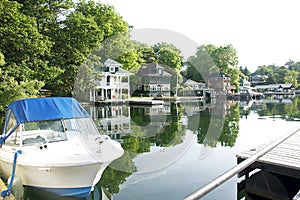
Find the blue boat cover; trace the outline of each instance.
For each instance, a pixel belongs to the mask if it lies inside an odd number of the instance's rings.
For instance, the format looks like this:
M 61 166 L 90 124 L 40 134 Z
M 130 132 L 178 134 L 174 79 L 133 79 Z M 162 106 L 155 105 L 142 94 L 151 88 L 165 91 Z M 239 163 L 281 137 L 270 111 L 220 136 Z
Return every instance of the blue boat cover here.
M 47 98 L 33 98 L 18 100 L 12 103 L 8 106 L 8 110 L 10 110 L 13 112 L 17 122 L 17 124 L 28 122 L 49 120 L 75 118 L 82 118 L 89 117 L 88 112 L 80 105 L 76 99 L 69 97 L 49 97 Z

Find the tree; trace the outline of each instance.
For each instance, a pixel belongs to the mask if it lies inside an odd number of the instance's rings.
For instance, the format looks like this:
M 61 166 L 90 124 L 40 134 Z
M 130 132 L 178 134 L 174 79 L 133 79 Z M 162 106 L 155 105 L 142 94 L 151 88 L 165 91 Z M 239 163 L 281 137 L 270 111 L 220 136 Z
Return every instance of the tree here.
M 202 45 L 202 49 L 204 48 L 205 50 L 210 56 L 217 67 L 219 68 L 220 72 L 226 73 L 227 69 L 230 68 L 237 68 L 238 62 L 238 58 L 237 53 L 233 46 L 232 45 L 220 46 L 219 47 L 212 44 L 208 44 L 210 45 Z
M 285 74 L 284 81 L 286 83 L 292 83 L 295 87 L 296 88 L 298 87 L 298 83 L 297 79 L 299 74 L 297 71 L 287 70 L 287 73 Z
M 275 75 L 273 69 L 269 66 L 263 65 L 265 66 L 259 66 L 257 70 L 254 73 L 254 75 L 264 75 L 268 77 L 266 81 L 266 84 L 272 84 L 276 83 L 276 80 Z
M 128 23 L 123 20 L 121 16 L 117 13 L 116 12 L 113 6 L 105 5 L 107 4 L 98 3 L 95 1 L 89 1 L 81 0 L 76 6 L 76 10 L 77 12 L 81 12 L 84 16 L 88 17 L 92 17 L 93 19 L 101 30 L 103 35 L 103 40 L 120 33 L 128 32 L 128 27 L 129 27 Z M 98 41 L 101 42 L 103 41 Z
M 244 76 L 249 78 L 251 74 L 252 73 L 248 70 L 247 65 L 244 69 L 241 65 L 240 67 L 240 71 Z
M 53 34 L 55 34 L 58 29 L 60 29 L 60 23 L 66 15 L 70 10 L 70 9 L 74 7 L 74 4 L 72 0 L 42 0 L 34 1 L 22 0 L 18 0 L 16 1 L 22 5 L 22 6 L 20 10 L 24 15 L 29 16 L 35 19 L 39 33 L 40 33 L 51 38 Z
M 71 95 L 75 78 L 81 65 L 91 52 L 106 40 L 115 35 L 128 31 L 128 24 L 122 20 L 122 17 L 115 12 L 113 7 L 92 1 L 81 1 L 75 5 L 74 11 L 67 14 L 66 19 L 60 22 L 60 28 L 52 38 L 55 44 L 53 47 L 52 52 L 53 57 L 51 65 L 54 66 L 59 66 L 64 72 L 59 76 L 57 81 L 53 82 L 49 85 L 56 95 Z M 104 61 L 103 57 L 98 57 L 99 60 Z M 95 66 L 89 66 L 92 68 Z
M 23 6 L 15 1 L 1 0 L 0 3 L 0 47 L 1 51 L 0 58 L 0 94 L 1 98 L 0 103 L 0 112 L 3 112 L 8 104 L 17 99 L 36 96 L 44 84 L 40 77 L 47 65 L 47 60 L 45 60 L 45 56 L 49 53 L 49 47 L 51 44 L 48 39 L 39 33 L 34 18 L 26 15 L 19 11 Z
M 56 95 L 63 95 L 70 94 L 73 88 L 74 80 L 78 72 L 80 66 L 86 58 L 91 51 L 96 45 L 103 37 L 101 31 L 96 23 L 93 18 L 84 16 L 81 12 L 71 12 L 67 18 L 64 22 L 64 28 L 58 31 L 57 36 L 53 36 L 55 43 L 53 50 L 53 54 L 56 58 L 51 63 L 51 65 L 56 66 L 60 66 L 63 71 L 60 75 L 57 82 L 50 83 L 48 86 Z
M 217 72 L 221 72 L 231 77 L 231 84 L 238 86 L 240 77 L 240 72 L 237 67 L 238 61 L 237 53 L 235 49 L 234 49 L 232 45 L 220 46 L 219 47 L 212 44 L 207 45 L 202 45 L 197 48 L 196 55 L 188 58 L 187 64 L 188 62 L 187 76 L 196 79 L 192 79 L 198 81 L 200 80 L 205 80 L 213 73 Z
M 49 47 L 51 44 L 49 40 L 38 32 L 37 26 L 34 18 L 25 15 L 20 11 L 21 5 L 15 1 L 1 0 L 0 9 L 0 48 L 6 60 L 6 64 L 3 66 L 11 75 L 15 77 L 17 81 L 22 81 L 33 78 L 40 79 L 39 75 L 44 72 L 43 71 L 47 65 L 47 60 L 45 60 L 45 56 L 49 53 Z
M 202 45 L 198 47 L 195 55 L 188 58 L 186 63 L 187 67 L 186 73 L 185 74 L 186 78 L 194 80 L 200 82 L 205 81 L 206 83 L 206 79 L 213 73 L 219 71 L 211 57 L 205 48 L 205 45 Z
M 155 63 L 159 62 L 157 61 L 158 59 L 156 54 L 153 48 L 147 45 L 142 43 L 136 42 L 136 45 L 137 51 L 141 53 L 141 58 L 143 61 L 142 65 L 143 64 L 148 63 Z
M 157 62 L 162 65 L 167 66 L 168 66 L 177 70 L 178 71 L 182 69 L 184 59 L 182 55 L 181 57 L 181 51 L 176 47 L 172 44 L 170 44 L 163 42 L 164 43 L 159 43 L 154 45 L 153 47 L 154 51 L 157 55 Z
M 5 64 L 5 63 L 3 54 L 0 51 L 0 97 L 1 95 L 0 102 L 0 113 L 3 114 L 8 104 L 18 99 L 37 96 L 39 92 L 39 89 L 44 85 L 43 82 L 36 80 L 26 80 L 18 82 L 14 77 L 10 75 L 9 71 L 6 70 L 1 67 Z

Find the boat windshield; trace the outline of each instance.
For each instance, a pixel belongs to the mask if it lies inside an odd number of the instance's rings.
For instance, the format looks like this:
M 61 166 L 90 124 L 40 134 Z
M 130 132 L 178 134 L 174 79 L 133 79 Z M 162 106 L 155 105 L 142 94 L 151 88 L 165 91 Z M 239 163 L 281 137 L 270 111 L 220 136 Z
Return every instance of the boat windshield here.
M 20 145 L 21 137 L 22 139 L 22 143 L 23 145 L 27 145 L 39 143 L 52 142 L 62 141 L 67 139 L 67 137 L 61 120 L 53 120 L 49 121 L 29 122 L 28 123 L 20 124 L 14 131 L 6 140 L 5 144 L 10 145 Z M 21 136 L 22 133 L 22 138 Z
M 64 121 L 65 125 L 70 137 L 78 137 L 78 134 L 80 134 L 80 136 L 86 138 L 90 135 L 99 135 L 99 134 L 91 118 L 77 118 L 75 119 L 65 119 Z
M 67 140 L 67 138 L 64 127 L 61 120 L 51 120 L 49 121 L 44 121 L 34 122 L 24 123 L 23 125 L 22 136 L 22 140 L 24 145 L 38 143 L 51 142 L 55 142 Z

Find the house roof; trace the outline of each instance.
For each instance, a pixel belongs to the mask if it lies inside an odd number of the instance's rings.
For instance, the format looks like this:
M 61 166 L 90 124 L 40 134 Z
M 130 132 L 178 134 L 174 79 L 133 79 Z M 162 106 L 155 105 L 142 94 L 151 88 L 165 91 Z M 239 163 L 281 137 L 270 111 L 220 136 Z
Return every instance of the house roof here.
M 292 84 L 271 84 L 267 85 L 256 85 L 255 88 L 260 89 L 272 89 L 281 88 L 288 89 L 294 87 L 294 85 Z
M 117 74 L 115 73 L 119 74 L 123 74 L 132 75 L 132 73 L 120 67 L 121 66 L 123 65 L 111 59 L 107 59 L 104 63 L 104 67 L 95 66 L 95 70 L 98 71 L 102 72 L 106 72 L 110 73 L 110 71 L 109 67 L 115 67 L 115 69 L 114 73 Z
M 116 67 L 115 69 L 115 73 L 124 74 L 132 75 L 132 73 L 120 67 Z M 110 70 L 109 72 L 109 67 L 96 67 L 98 68 L 94 68 L 98 71 L 103 72 L 108 72 L 109 74 Z
M 164 67 L 160 65 L 155 63 L 150 63 L 152 64 L 149 64 L 142 66 L 138 73 L 139 75 L 146 76 L 144 75 L 151 76 L 173 76 L 169 73 L 164 71 L 165 67 Z M 157 72 L 160 68 L 162 70 L 162 74 L 160 74 Z
M 109 58 L 104 62 L 104 66 L 107 67 L 111 66 L 118 67 L 122 66 L 123 65 Z
M 185 82 L 183 85 L 185 86 L 196 85 L 202 85 L 206 83 L 204 83 L 196 82 L 196 81 L 189 79 L 186 81 Z
M 221 78 L 227 77 L 225 78 L 229 78 L 231 77 L 221 72 L 214 72 L 216 73 L 212 73 L 209 77 L 210 78 L 220 78 L 223 77 Z
M 281 84 L 279 85 L 283 88 L 293 88 L 295 86 L 292 84 Z

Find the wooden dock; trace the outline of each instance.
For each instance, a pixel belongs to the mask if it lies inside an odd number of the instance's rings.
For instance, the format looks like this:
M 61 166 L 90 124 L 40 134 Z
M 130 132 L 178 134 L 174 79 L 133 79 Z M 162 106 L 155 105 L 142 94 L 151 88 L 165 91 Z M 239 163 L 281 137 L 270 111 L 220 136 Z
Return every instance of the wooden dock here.
M 225 182 L 237 174 L 240 181 L 238 184 L 238 197 L 240 193 L 245 194 L 243 190 L 253 195 L 259 196 L 259 198 L 279 200 L 294 200 L 300 193 L 300 127 L 292 130 L 273 141 L 269 143 L 239 154 L 237 156 L 237 160 L 238 164 L 214 179 L 205 185 L 199 188 L 185 197 L 184 200 L 192 200 L 199 199 L 218 187 Z M 241 177 L 245 177 L 244 181 Z
M 150 98 L 132 98 L 134 99 L 129 99 L 129 101 L 128 99 L 129 105 L 163 105 L 164 103 L 164 101 L 162 100 L 157 100 Z
M 300 129 L 296 132 L 271 150 L 259 158 L 252 164 L 246 168 L 246 169 L 239 173 L 240 177 L 244 175 L 246 176 L 245 185 L 246 191 L 256 195 L 261 196 L 266 198 L 277 199 L 292 199 L 296 195 L 300 188 Z M 237 162 L 240 163 L 245 160 L 256 154 L 270 144 L 265 144 L 250 150 L 237 154 Z M 258 171 L 255 174 L 255 170 Z

